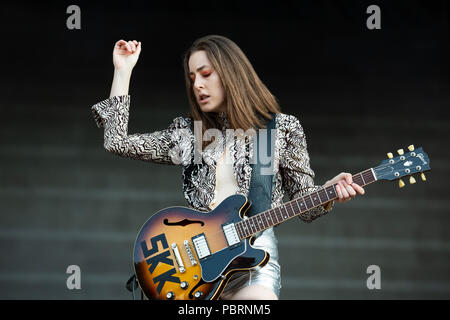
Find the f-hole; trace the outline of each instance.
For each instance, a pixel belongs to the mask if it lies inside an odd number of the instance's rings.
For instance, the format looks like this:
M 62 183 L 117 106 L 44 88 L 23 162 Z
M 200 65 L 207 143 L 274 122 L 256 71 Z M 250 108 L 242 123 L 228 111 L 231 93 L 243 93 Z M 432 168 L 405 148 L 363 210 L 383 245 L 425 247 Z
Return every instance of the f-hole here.
M 204 226 L 204 222 L 203 221 L 195 220 L 184 219 L 176 222 L 169 222 L 167 218 L 165 219 L 164 219 L 163 223 L 168 226 L 183 226 L 183 227 L 188 225 L 197 223 L 201 225 L 202 226 Z

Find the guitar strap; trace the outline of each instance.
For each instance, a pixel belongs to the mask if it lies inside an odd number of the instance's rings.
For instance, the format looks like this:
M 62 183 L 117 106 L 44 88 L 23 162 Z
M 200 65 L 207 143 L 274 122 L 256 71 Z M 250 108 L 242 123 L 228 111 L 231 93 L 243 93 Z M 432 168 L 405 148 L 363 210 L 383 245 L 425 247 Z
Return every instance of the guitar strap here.
M 276 115 L 272 113 L 272 118 L 266 125 L 266 130 L 259 129 L 254 142 L 254 151 L 253 156 L 256 157 L 256 162 L 251 164 L 252 172 L 249 192 L 248 197 L 252 204 L 247 213 L 248 217 L 258 214 L 271 208 L 271 204 L 274 181 L 273 168 L 275 136 L 273 134 L 272 129 L 275 129 Z M 266 157 L 261 157 L 261 153 L 266 153 Z M 266 162 L 270 159 L 269 163 Z M 270 154 L 267 154 L 269 150 Z

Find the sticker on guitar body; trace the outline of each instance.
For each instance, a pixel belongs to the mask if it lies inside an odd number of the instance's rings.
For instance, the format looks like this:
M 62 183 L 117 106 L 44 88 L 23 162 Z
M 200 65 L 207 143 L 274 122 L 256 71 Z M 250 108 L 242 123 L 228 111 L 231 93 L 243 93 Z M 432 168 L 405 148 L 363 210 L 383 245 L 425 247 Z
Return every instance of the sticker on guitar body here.
M 142 252 L 146 261 L 147 265 L 149 266 L 148 270 L 152 275 L 154 284 L 159 283 L 156 289 L 159 295 L 166 282 L 180 283 L 180 278 L 172 276 L 177 272 L 172 259 L 170 256 L 170 251 L 165 234 L 160 234 L 151 238 L 150 241 L 152 248 L 149 250 L 147 246 L 146 241 L 142 241 L 141 243 Z M 160 263 L 164 264 L 174 267 L 154 277 L 153 273 L 158 265 Z M 158 253 L 158 242 L 160 242 L 163 249 L 168 249 Z M 158 268 L 159 271 L 162 268 Z

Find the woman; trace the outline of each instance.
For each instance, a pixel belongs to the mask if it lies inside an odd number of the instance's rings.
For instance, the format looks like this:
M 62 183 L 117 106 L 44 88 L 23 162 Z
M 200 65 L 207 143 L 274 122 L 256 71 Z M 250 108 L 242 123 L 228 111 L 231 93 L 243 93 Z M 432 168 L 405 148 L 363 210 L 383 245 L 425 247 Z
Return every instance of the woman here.
M 183 169 L 183 189 L 185 198 L 193 209 L 208 212 L 215 208 L 226 197 L 238 193 L 248 196 L 251 177 L 250 159 L 254 140 L 248 135 L 235 135 L 231 140 L 227 134 L 230 129 L 241 130 L 264 128 L 266 122 L 275 113 L 276 131 L 273 165 L 274 183 L 271 204 L 272 208 L 282 205 L 285 192 L 292 199 L 316 190 L 323 186 L 314 186 L 314 172 L 310 167 L 304 132 L 298 118 L 281 113 L 276 99 L 260 80 L 245 55 L 235 43 L 223 36 L 211 35 L 196 40 L 184 55 L 185 82 L 191 107 L 190 117 L 176 117 L 166 130 L 151 133 L 127 135 L 130 98 L 128 91 L 131 74 L 142 49 L 142 42 L 120 40 L 115 45 L 113 53 L 114 77 L 109 98 L 94 105 L 92 109 L 97 125 L 104 128 L 104 145 L 107 150 L 121 156 L 158 163 L 182 165 Z M 259 235 L 253 246 L 269 251 L 270 259 L 266 265 L 258 270 L 246 273 L 230 280 L 221 297 L 225 299 L 278 299 L 280 287 L 280 267 L 278 261 L 277 241 L 272 227 Z M 325 183 L 324 187 L 337 183 L 338 202 L 346 202 L 357 194 L 364 194 L 364 189 L 352 182 L 352 174 L 342 173 Z M 331 210 L 332 201 L 326 205 L 317 207 L 299 216 L 304 222 L 310 222 Z M 214 138 L 209 141 L 208 136 L 212 131 Z

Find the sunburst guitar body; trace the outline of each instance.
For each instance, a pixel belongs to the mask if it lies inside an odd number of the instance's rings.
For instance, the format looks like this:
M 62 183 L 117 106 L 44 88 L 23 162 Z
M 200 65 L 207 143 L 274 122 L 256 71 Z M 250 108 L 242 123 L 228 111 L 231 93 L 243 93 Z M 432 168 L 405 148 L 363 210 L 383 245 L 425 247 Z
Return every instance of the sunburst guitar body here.
M 183 207 L 170 207 L 162 210 L 153 215 L 144 225 L 139 233 L 135 243 L 134 258 L 135 273 L 142 291 L 148 299 L 179 299 L 183 300 L 206 299 L 218 299 L 230 277 L 237 272 L 242 272 L 256 267 L 265 265 L 269 259 L 269 254 L 263 250 L 252 248 L 254 236 L 242 240 L 236 230 L 237 223 L 242 220 L 250 205 L 246 197 L 241 195 L 233 195 L 224 200 L 219 206 L 209 213 L 204 213 Z

